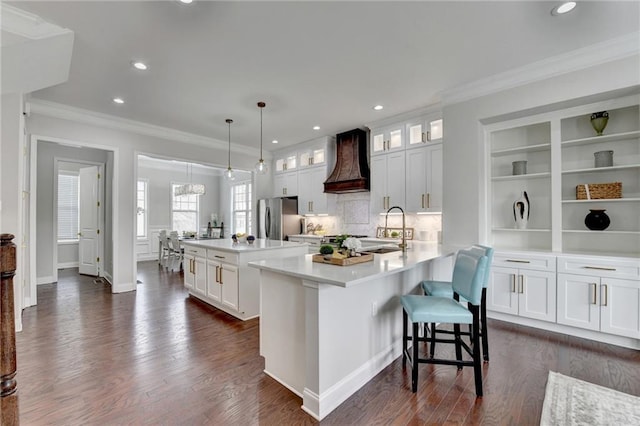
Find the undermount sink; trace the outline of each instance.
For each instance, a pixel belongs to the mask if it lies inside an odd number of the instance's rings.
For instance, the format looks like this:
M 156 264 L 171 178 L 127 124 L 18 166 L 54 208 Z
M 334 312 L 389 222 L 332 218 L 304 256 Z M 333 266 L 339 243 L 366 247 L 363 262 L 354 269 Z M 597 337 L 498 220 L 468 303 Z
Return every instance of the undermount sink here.
M 402 250 L 398 247 L 381 247 L 376 249 L 368 250 L 363 251 L 367 253 L 378 254 L 382 254 L 399 251 Z

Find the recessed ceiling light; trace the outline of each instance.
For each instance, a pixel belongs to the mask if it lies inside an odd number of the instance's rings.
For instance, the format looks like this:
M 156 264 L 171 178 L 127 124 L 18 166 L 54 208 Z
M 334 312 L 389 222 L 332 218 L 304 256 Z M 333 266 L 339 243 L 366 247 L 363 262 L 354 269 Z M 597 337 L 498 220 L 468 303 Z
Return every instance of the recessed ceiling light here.
M 384 109 L 382 108 L 385 108 L 381 105 L 377 105 L 372 108 L 377 111 Z
M 315 126 L 314 125 L 313 130 L 320 130 L 320 126 Z
M 191 4 L 193 0 L 178 0 L 182 3 L 187 4 Z
M 148 68 L 146 64 L 140 61 L 136 61 L 132 62 L 133 67 L 139 70 L 147 70 Z
M 124 104 L 124 100 L 123 99 L 119 97 L 115 97 L 114 99 L 113 97 L 113 102 L 119 104 Z
M 273 140 L 272 142 L 273 144 L 277 144 L 278 142 L 278 140 Z
M 576 2 L 572 1 L 568 1 L 570 2 L 564 2 L 558 5 L 552 9 L 551 14 L 555 16 L 567 13 L 573 10 L 576 6 Z

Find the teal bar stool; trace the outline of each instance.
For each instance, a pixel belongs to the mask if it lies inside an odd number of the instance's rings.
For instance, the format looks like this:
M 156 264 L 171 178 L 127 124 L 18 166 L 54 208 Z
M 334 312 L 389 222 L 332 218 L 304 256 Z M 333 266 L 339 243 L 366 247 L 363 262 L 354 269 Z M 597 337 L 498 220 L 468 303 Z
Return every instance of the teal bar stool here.
M 476 391 L 476 396 L 482 396 L 482 381 L 481 360 L 479 340 L 479 315 L 483 284 L 483 280 L 488 261 L 487 256 L 479 256 L 477 252 L 466 250 L 460 250 L 455 262 L 452 282 L 453 298 L 432 296 L 414 295 L 405 295 L 401 297 L 401 303 L 403 307 L 403 357 L 402 361 L 404 369 L 408 358 L 412 368 L 412 393 L 417 391 L 419 363 L 455 365 L 460 369 L 466 366 L 473 366 Z M 419 358 L 419 341 L 426 341 L 428 338 L 418 338 L 419 323 L 449 323 L 454 325 L 454 339 L 446 342 L 455 344 L 456 360 L 432 358 Z M 471 347 L 461 339 L 460 324 L 472 324 L 472 342 Z M 462 348 L 472 357 L 472 361 L 462 360 Z M 408 335 L 408 322 L 412 322 L 412 336 Z M 468 301 L 468 306 L 459 303 L 460 296 Z M 408 345 L 409 340 L 413 341 L 410 353 Z
M 483 357 L 487 363 L 489 360 L 488 337 L 487 325 L 486 306 L 486 296 L 487 288 L 490 276 L 490 266 L 491 266 L 494 252 L 493 248 L 480 245 L 475 245 L 468 249 L 479 254 L 487 257 L 488 263 L 483 280 L 482 298 L 480 308 L 480 333 Z M 429 296 L 446 297 L 453 298 L 452 282 L 424 280 L 420 283 L 425 295 Z M 449 334 L 453 333 L 448 330 L 437 330 L 435 323 L 431 323 L 431 329 L 430 356 L 433 357 L 437 340 L 436 333 Z M 463 335 L 471 335 L 471 330 L 468 332 L 462 332 Z

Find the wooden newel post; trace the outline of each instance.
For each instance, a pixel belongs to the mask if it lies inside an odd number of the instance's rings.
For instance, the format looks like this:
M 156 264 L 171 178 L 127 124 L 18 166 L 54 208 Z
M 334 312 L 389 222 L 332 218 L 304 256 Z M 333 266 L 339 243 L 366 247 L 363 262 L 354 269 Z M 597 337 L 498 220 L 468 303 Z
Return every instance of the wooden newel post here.
M 19 425 L 17 384 L 16 377 L 17 369 L 16 356 L 14 300 L 13 279 L 16 269 L 16 246 L 12 241 L 15 235 L 7 234 L 0 234 L 0 272 L 1 276 L 0 289 L 0 416 L 0 425 Z

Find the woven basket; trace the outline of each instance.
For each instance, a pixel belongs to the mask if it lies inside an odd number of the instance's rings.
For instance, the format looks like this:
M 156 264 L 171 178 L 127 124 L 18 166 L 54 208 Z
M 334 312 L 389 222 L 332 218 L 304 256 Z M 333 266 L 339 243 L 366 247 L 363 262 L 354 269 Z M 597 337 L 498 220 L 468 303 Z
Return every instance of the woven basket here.
M 622 182 L 614 182 L 612 183 L 586 184 L 581 184 L 576 186 L 576 199 L 580 200 L 593 199 L 611 199 L 622 198 Z M 589 197 L 587 197 L 587 191 L 585 186 L 588 186 Z

